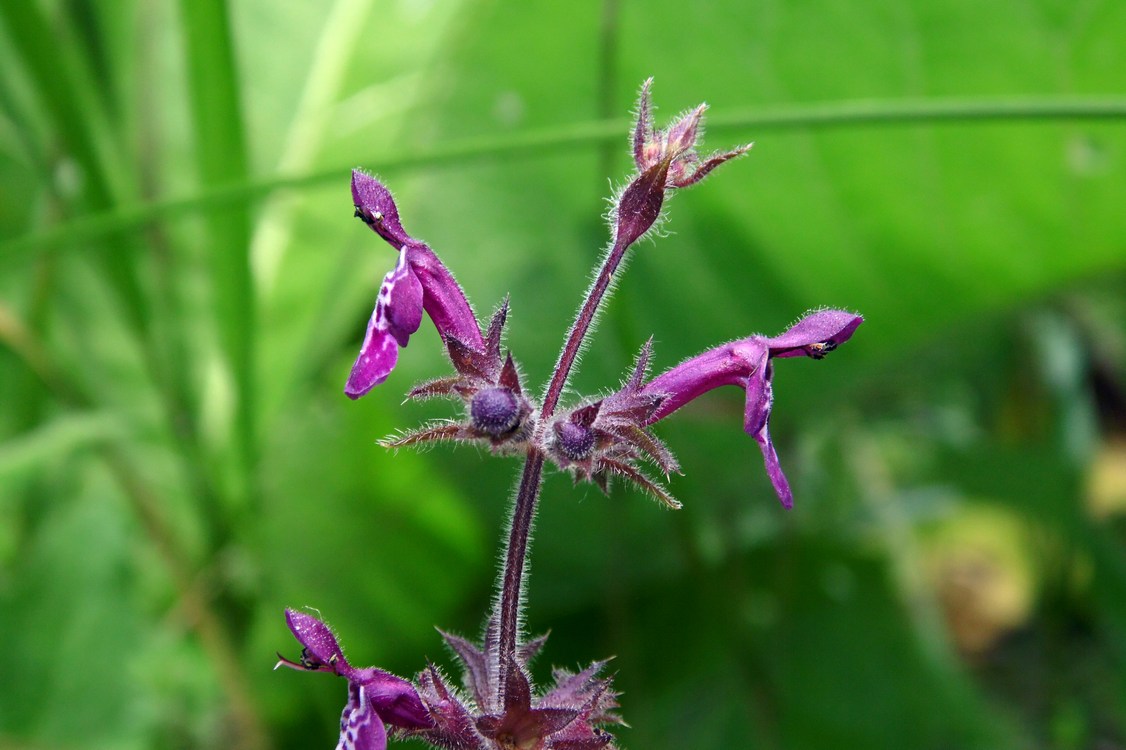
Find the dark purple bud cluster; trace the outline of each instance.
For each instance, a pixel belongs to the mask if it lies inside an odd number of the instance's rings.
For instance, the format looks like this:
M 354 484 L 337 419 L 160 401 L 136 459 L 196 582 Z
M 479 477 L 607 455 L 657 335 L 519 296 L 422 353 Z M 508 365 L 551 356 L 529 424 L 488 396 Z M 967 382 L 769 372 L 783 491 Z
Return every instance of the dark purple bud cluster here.
M 507 300 L 497 309 L 484 336 L 460 286 L 428 246 L 409 237 L 399 224 L 397 208 L 388 190 L 373 177 L 356 170 L 353 174 L 353 196 L 357 200 L 356 215 L 388 242 L 404 241 L 398 266 L 384 279 L 364 341 L 344 392 L 356 399 L 384 380 L 397 362 L 398 348 L 406 346 L 409 335 L 419 328 L 423 311 L 428 312 L 445 344 L 446 352 L 457 374 L 418 385 L 409 392 L 408 398 L 421 399 L 441 396 L 461 399 L 467 407 L 468 419 L 463 423 L 436 423 L 382 442 L 390 448 L 444 440 L 483 441 L 500 452 L 521 452 L 532 435 L 534 404 L 524 396 L 517 367 L 510 353 L 502 356 L 501 339 L 508 312 Z
M 447 352 L 457 373 L 455 377 L 432 381 L 416 387 L 407 395 L 412 398 L 426 398 L 436 396 L 461 397 L 468 411 L 468 423 L 440 426 L 457 428 L 448 437 L 457 440 L 484 440 L 495 450 L 506 452 L 522 452 L 533 434 L 535 405 L 525 396 L 518 370 L 510 352 L 501 357 L 501 337 L 508 310 L 507 299 L 493 316 L 481 349 L 474 349 L 451 337 L 446 338 Z M 408 435 L 405 439 L 411 442 L 419 442 Z M 397 441 L 391 445 L 404 443 Z
M 570 420 L 558 421 L 554 423 L 553 428 L 555 434 L 553 448 L 559 453 L 561 462 L 583 463 L 591 459 L 596 443 L 596 435 L 591 425 L 583 423 L 591 420 L 585 420 L 580 416 L 581 412 L 597 412 L 598 403 L 591 407 L 573 412 Z
M 668 191 L 697 184 L 721 164 L 745 154 L 751 145 L 701 158 L 696 152 L 706 105 L 697 106 L 663 129 L 653 127 L 649 80 L 642 87 L 631 144 L 636 173 L 613 201 L 609 248 L 567 337 L 540 405 L 527 397 L 517 363 L 500 343 L 508 314 L 508 299 L 495 311 L 484 334 L 462 288 L 428 245 L 405 233 L 391 192 L 374 177 L 354 170 L 351 184 L 356 215 L 399 254 L 394 268 L 383 278 L 360 350 L 344 390 L 354 400 L 388 378 L 402 349 L 428 316 L 439 333 L 454 373 L 411 388 L 407 398 L 447 397 L 462 402 L 464 417 L 430 424 L 382 443 L 390 448 L 446 440 L 483 443 L 496 452 L 524 456 L 524 468 L 513 507 L 495 606 L 480 646 L 457 636 L 442 634 L 465 674 L 461 687 L 451 686 L 439 668 L 430 664 L 412 682 L 375 668 L 352 668 L 326 624 L 309 615 L 287 609 L 287 623 L 304 650 L 297 661 L 281 658 L 277 666 L 335 674 L 348 680 L 348 699 L 341 721 L 339 750 L 385 750 L 388 736 L 414 738 L 447 750 L 614 750 L 608 725 L 618 724 L 617 697 L 600 661 L 577 673 L 555 670 L 551 687 L 538 690 L 530 678 L 529 664 L 546 639 L 525 639 L 522 633 L 526 553 L 546 461 L 608 492 L 611 478 L 625 479 L 675 509 L 681 505 L 648 470 L 667 477 L 680 470 L 674 455 L 652 430 L 653 425 L 714 388 L 730 384 L 746 391 L 744 430 L 760 445 L 769 478 L 785 508 L 792 506 L 792 495 L 769 434 L 774 359 L 803 356 L 819 360 L 849 339 L 863 319 L 843 310 L 815 310 L 778 337 L 755 335 L 721 345 L 650 378 L 651 343 L 644 344 L 631 372 L 613 394 L 578 399 L 577 406 L 559 407 L 570 373 L 625 253 L 660 220 Z
M 548 456 L 559 467 L 570 471 L 577 480 L 592 481 L 604 491 L 608 491 L 610 477 L 617 476 L 632 483 L 672 508 L 679 508 L 680 504 L 663 486 L 647 475 L 639 465 L 644 462 L 652 463 L 664 476 L 680 471 L 676 459 L 668 448 L 648 427 L 664 399 L 663 395 L 642 392 L 651 352 L 651 343 L 647 342 L 641 351 L 631 375 L 616 393 L 587 405 L 563 413 L 554 420 L 555 441 L 548 449 Z

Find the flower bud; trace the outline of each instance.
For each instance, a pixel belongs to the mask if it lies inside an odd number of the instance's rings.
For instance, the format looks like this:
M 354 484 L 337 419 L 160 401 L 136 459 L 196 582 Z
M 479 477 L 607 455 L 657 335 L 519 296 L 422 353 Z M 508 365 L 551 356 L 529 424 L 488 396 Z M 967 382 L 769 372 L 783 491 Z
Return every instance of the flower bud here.
M 510 389 L 503 387 L 484 388 L 474 394 L 470 403 L 470 415 L 473 428 L 493 437 L 500 437 L 514 430 L 520 421 L 520 402 Z
M 589 427 L 569 421 L 555 423 L 554 427 L 555 437 L 555 446 L 561 454 L 571 461 L 585 461 L 591 457 L 596 442 L 594 431 Z
M 706 106 L 702 104 L 680 117 L 665 129 L 654 129 L 650 99 L 651 78 L 643 84 L 637 111 L 637 119 L 632 139 L 633 153 L 637 174 L 615 200 L 611 215 L 615 245 L 620 248 L 628 247 L 650 231 L 660 217 L 666 193 L 670 189 L 688 187 L 700 181 L 721 164 L 743 155 L 751 148 L 749 144 L 724 153 L 715 153 L 702 160 L 696 150 L 702 129 L 702 121 Z

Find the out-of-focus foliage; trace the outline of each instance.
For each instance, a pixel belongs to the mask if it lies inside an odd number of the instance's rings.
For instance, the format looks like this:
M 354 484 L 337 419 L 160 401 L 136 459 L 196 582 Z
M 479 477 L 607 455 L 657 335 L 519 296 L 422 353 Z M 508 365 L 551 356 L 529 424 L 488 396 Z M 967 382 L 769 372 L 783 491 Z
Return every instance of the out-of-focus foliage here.
M 904 3 L 494 3 L 344 0 L 316 3 L 23 0 L 0 3 L 0 635 L 0 748 L 331 747 L 344 685 L 323 676 L 270 673 L 274 651 L 295 652 L 281 609 L 314 606 L 337 628 L 352 661 L 410 674 L 431 661 L 450 663 L 433 625 L 474 636 L 486 611 L 516 463 L 462 450 L 388 454 L 374 440 L 450 410 L 446 404 L 399 405 L 410 384 L 446 372 L 436 336 L 417 335 L 389 382 L 355 404 L 340 393 L 378 282 L 394 258 L 351 214 L 348 167 L 369 167 L 394 186 L 407 229 L 433 244 L 484 314 L 511 292 L 508 340 L 531 382 L 543 383 L 605 237 L 603 198 L 628 172 L 626 113 L 646 76 L 666 117 L 705 98 L 712 106 L 711 147 L 757 141 L 752 154 L 672 202 L 668 234 L 636 252 L 574 382 L 577 394 L 614 386 L 650 334 L 659 368 L 731 337 L 778 332 L 811 306 L 850 307 L 868 318 L 854 339 L 825 363 L 779 361 L 773 429 L 797 499 L 791 514 L 777 507 L 754 443 L 741 432 L 741 393 L 719 391 L 660 428 L 686 470 L 672 485 L 686 509 L 673 514 L 621 487 L 608 496 L 549 476 L 533 549 L 529 628 L 553 631 L 541 668 L 615 655 L 629 748 L 1077 748 L 1126 746 L 1126 121 L 1057 116 L 1075 96 L 1097 97 L 1125 112 L 1126 5 L 1112 2 L 914 0 Z M 950 119 L 933 115 L 954 97 L 1001 110 L 1019 96 L 1014 117 Z M 848 111 L 900 107 L 891 121 L 844 123 Z

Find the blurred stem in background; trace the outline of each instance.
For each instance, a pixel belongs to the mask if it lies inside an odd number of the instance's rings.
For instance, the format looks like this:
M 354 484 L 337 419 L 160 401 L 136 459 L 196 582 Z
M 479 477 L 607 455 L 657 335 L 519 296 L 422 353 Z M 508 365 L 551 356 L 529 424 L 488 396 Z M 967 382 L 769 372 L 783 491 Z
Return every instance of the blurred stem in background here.
M 756 109 L 754 113 L 717 115 L 709 121 L 709 131 L 759 132 L 765 130 L 803 130 L 827 128 L 861 128 L 898 125 L 1025 122 L 1030 124 L 1066 121 L 1115 121 L 1126 118 L 1126 97 L 1007 97 L 1000 99 L 929 99 L 916 101 L 844 102 Z M 29 233 L 8 243 L 7 259 L 0 259 L 0 269 L 25 261 L 35 251 L 58 250 L 74 237 L 96 238 L 136 229 L 147 224 L 207 212 L 232 203 L 254 202 L 277 191 L 316 187 L 339 180 L 352 167 L 343 165 L 299 175 L 282 175 L 204 190 L 198 195 L 119 207 L 104 214 L 74 219 L 50 229 Z M 432 167 L 446 167 L 494 159 L 520 159 L 568 151 L 578 146 L 593 146 L 621 141 L 621 131 L 629 126 L 628 120 L 618 119 L 496 137 L 475 137 L 441 144 L 411 153 L 374 154 L 361 161 L 380 165 L 380 171 L 390 173 Z

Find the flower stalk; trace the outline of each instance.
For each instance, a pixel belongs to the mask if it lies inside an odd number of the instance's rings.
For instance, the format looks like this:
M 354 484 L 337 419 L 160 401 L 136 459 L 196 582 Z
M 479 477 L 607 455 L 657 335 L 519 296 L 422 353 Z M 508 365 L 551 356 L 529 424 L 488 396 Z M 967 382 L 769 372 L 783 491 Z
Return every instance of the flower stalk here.
M 596 318 L 600 307 L 628 250 L 651 229 L 660 217 L 667 190 L 695 184 L 721 163 L 742 155 L 750 149 L 750 145 L 723 154 L 713 155 L 700 166 L 694 149 L 706 105 L 701 105 L 677 121 L 665 131 L 654 131 L 650 98 L 651 78 L 643 85 L 638 107 L 638 116 L 632 139 L 632 150 L 638 173 L 617 198 L 612 214 L 612 243 L 569 331 L 545 393 L 539 421 L 542 426 L 553 416 L 578 356 Z M 502 672 L 514 663 L 522 585 L 525 575 L 526 554 L 541 484 L 544 455 L 535 449 L 527 457 L 513 511 L 502 579 L 500 613 L 500 652 Z
M 527 395 L 515 357 L 502 349 L 502 333 L 508 317 L 507 298 L 499 305 L 486 328 L 480 325 L 464 292 L 432 249 L 403 230 L 392 194 L 374 177 L 356 170 L 351 184 L 356 215 L 399 254 L 395 267 L 385 276 L 344 393 L 355 400 L 386 380 L 425 316 L 433 320 L 455 374 L 415 386 L 407 398 L 447 397 L 462 402 L 464 419 L 432 423 L 382 443 L 390 448 L 436 441 L 476 442 L 499 454 L 524 456 L 524 464 L 509 520 L 503 568 L 499 571 L 496 597 L 480 646 L 453 634 L 442 635 L 465 671 L 464 690 L 453 688 L 432 664 L 410 681 L 375 668 L 351 667 L 327 624 L 308 614 L 287 610 L 287 623 L 304 650 L 297 661 L 281 657 L 278 666 L 333 674 L 348 681 L 348 698 L 341 720 L 340 750 L 384 750 L 389 736 L 413 737 L 448 750 L 614 750 L 607 725 L 621 723 L 610 679 L 600 677 L 603 661 L 574 674 L 556 669 L 552 687 L 538 691 L 528 668 L 547 638 L 528 638 L 521 632 L 530 539 L 547 462 L 608 492 L 611 478 L 620 478 L 643 489 L 671 508 L 681 507 L 661 482 L 645 473 L 647 463 L 666 476 L 680 469 L 670 449 L 652 432 L 652 426 L 710 390 L 727 384 L 744 388 L 747 398 L 744 429 L 761 446 L 768 474 L 784 506 L 792 506 L 792 496 L 769 435 L 774 359 L 802 356 L 819 359 L 850 338 L 863 319 L 842 310 L 812 312 L 778 337 L 755 335 L 717 347 L 650 378 L 651 343 L 645 344 L 619 390 L 565 407 L 561 403 L 574 367 L 631 248 L 660 223 L 670 191 L 695 185 L 721 165 L 748 152 L 750 145 L 701 158 L 697 152 L 706 104 L 685 112 L 664 129 L 654 128 L 649 81 L 644 82 L 630 144 L 636 172 L 612 202 L 609 244 L 567 335 L 539 405 Z

